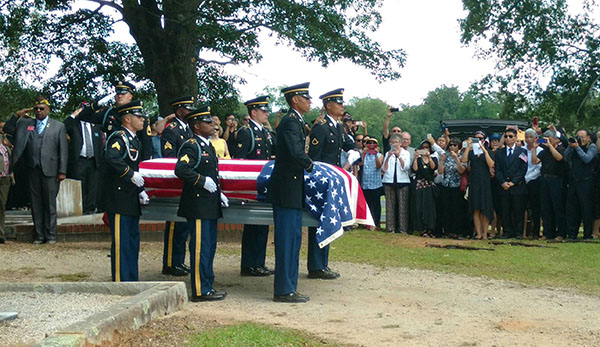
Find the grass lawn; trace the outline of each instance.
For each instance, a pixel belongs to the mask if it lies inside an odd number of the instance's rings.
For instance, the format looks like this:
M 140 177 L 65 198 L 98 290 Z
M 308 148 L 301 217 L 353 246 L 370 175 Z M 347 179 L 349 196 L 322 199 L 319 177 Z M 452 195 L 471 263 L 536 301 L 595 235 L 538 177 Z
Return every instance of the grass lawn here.
M 488 241 L 463 241 L 440 239 L 429 239 L 420 237 L 369 231 L 360 229 L 344 234 L 341 238 L 333 242 L 329 260 L 370 264 L 385 267 L 404 267 L 449 272 L 474 276 L 484 276 L 496 279 L 509 280 L 539 286 L 546 286 L 574 288 L 584 293 L 597 295 L 600 289 L 600 244 L 572 243 L 548 243 L 540 241 L 522 241 L 556 248 L 539 248 L 516 246 L 497 246 L 488 244 Z M 491 248 L 496 251 L 477 251 L 431 248 L 426 247 L 426 243 L 435 244 L 458 244 L 484 248 Z
M 533 248 L 518 246 L 494 246 L 485 241 L 463 241 L 443 239 L 434 239 L 356 229 L 345 234 L 331 244 L 330 260 L 374 265 L 384 267 L 406 267 L 416 269 L 424 269 L 513 281 L 538 286 L 543 286 L 573 288 L 583 293 L 598 295 L 600 291 L 600 244 L 578 243 L 548 243 L 540 241 L 522 241 L 555 248 Z M 457 244 L 494 249 L 494 251 L 476 251 L 432 248 L 424 246 L 428 243 L 433 244 Z M 225 254 L 239 254 L 240 248 L 219 247 L 217 252 Z M 302 247 L 301 259 L 306 259 L 306 247 Z M 268 250 L 268 255 L 273 257 L 272 245 Z
M 274 328 L 269 326 L 251 323 L 243 323 L 209 330 L 194 336 L 191 341 L 190 346 L 214 346 L 233 347 L 237 346 L 244 347 L 249 346 L 258 347 L 281 346 L 337 346 L 321 340 L 306 336 L 305 334 L 290 329 Z

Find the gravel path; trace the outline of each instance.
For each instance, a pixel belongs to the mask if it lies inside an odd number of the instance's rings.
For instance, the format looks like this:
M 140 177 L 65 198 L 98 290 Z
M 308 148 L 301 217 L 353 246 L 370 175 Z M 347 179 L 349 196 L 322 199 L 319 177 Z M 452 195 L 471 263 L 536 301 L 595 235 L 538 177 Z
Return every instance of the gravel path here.
M 0 312 L 18 312 L 19 315 L 17 319 L 0 323 L 0 346 L 31 344 L 40 341 L 51 333 L 59 330 L 99 312 L 125 298 L 121 296 L 81 293 L 69 293 L 59 294 L 26 292 L 0 292 Z
M 226 247 L 239 249 L 239 244 L 218 245 L 215 262 L 216 288 L 228 290 L 229 294 L 225 301 L 212 303 L 191 303 L 175 315 L 185 321 L 185 317 L 204 317 L 222 324 L 251 321 L 303 330 L 324 339 L 346 344 L 375 346 L 600 346 L 600 297 L 583 295 L 568 290 L 529 287 L 517 283 L 403 268 L 384 268 L 348 263 L 330 263 L 331 267 L 342 274 L 342 278 L 332 281 L 306 279 L 306 263 L 302 261 L 300 269 L 299 291 L 312 297 L 308 304 L 282 304 L 272 302 L 273 278 L 248 278 L 239 276 L 239 256 L 224 255 L 218 251 Z M 56 281 L 59 274 L 87 272 L 90 281 L 104 281 L 110 278 L 108 253 L 109 243 L 83 243 L 44 248 L 13 244 L 1 250 L 9 255 L 0 266 L 0 281 Z M 143 243 L 140 265 L 140 280 L 178 280 L 160 274 L 162 250 L 162 243 Z M 152 341 L 136 340 L 136 345 L 156 345 Z M 273 267 L 272 259 L 268 259 L 268 266 Z

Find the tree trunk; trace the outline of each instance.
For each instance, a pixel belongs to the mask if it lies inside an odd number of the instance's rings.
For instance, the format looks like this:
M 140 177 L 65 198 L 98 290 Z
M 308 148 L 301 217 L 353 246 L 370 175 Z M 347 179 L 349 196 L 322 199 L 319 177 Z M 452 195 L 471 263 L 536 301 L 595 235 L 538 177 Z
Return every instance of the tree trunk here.
M 196 36 L 195 14 L 199 5 L 198 1 L 184 1 L 162 0 L 162 13 L 158 8 L 155 0 L 142 0 L 139 6 L 137 0 L 123 0 L 123 15 L 130 28 L 130 32 L 136 41 L 144 60 L 145 72 L 148 78 L 154 83 L 157 94 L 160 114 L 164 116 L 173 112 L 169 102 L 174 98 L 185 95 L 198 95 L 198 83 L 196 73 L 196 64 L 200 46 Z M 164 28 L 161 24 L 161 14 L 165 13 Z

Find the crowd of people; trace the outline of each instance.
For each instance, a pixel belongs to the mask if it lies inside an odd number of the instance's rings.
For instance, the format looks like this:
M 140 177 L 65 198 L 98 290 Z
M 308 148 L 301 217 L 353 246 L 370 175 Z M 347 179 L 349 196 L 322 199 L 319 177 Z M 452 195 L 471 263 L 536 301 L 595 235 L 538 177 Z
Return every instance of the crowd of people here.
M 216 225 L 229 201 L 219 188 L 218 159 L 275 159 L 266 199 L 273 205 L 275 233 L 275 271 L 265 266 L 268 225 L 245 225 L 242 239 L 241 276 L 275 276 L 274 300 L 282 302 L 306 302 L 310 298 L 296 292 L 304 199 L 303 171 L 311 171 L 315 160 L 341 167 L 357 177 L 375 223 L 371 230 L 384 230 L 391 233 L 418 233 L 422 236 L 485 239 L 492 237 L 516 238 L 577 239 L 582 221 L 585 239 L 593 237 L 596 219 L 600 217 L 598 154 L 596 135 L 581 129 L 572 137 L 551 125 L 544 129 L 536 126 L 525 131 L 509 125 L 502 134 L 478 131 L 466 138 L 450 137 L 451 129 L 445 129 L 437 139 L 430 135 L 413 148 L 411 134 L 396 126 L 389 128 L 395 109 L 387 111 L 381 137 L 369 135 L 366 122 L 354 119 L 344 108 L 343 89 L 337 89 L 319 96 L 323 104 L 321 115 L 310 122 L 302 117 L 310 108 L 309 82 L 281 90 L 291 110 L 278 113 L 273 126 L 269 123 L 269 97 L 261 96 L 245 102 L 248 113 L 239 119 L 231 113 L 223 122 L 191 96 L 181 96 L 170 101 L 173 113 L 165 117 L 148 117 L 141 102 L 134 99 L 135 85 L 120 80 L 115 86 L 114 105 L 103 105 L 102 101 L 83 103 L 63 123 L 50 118 L 51 104 L 41 96 L 33 107 L 19 110 L 1 127 L 3 132 L 0 143 L 0 206 L 18 207 L 27 203 L 19 200 L 28 195 L 33 218 L 35 234 L 34 244 L 56 244 L 56 199 L 60 182 L 67 178 L 81 181 L 83 213 L 106 212 L 111 231 L 111 272 L 114 281 L 138 281 L 139 221 L 142 205 L 150 203 L 138 165 L 142 160 L 164 157 L 176 159 L 175 173 L 184 183 L 177 215 L 187 221 L 166 221 L 164 236 L 163 275 L 191 276 L 193 301 L 222 300 L 228 293 L 213 289 L 214 276 L 212 265 L 216 247 Z M 308 278 L 335 280 L 341 275 L 328 267 L 329 246 L 319 247 L 316 240 L 317 228 L 308 228 Z M 381 228 L 381 196 L 385 196 L 385 228 Z M 189 237 L 190 266 L 185 264 L 186 243 Z M 3 233 L 4 214 L 1 210 L 0 229 Z

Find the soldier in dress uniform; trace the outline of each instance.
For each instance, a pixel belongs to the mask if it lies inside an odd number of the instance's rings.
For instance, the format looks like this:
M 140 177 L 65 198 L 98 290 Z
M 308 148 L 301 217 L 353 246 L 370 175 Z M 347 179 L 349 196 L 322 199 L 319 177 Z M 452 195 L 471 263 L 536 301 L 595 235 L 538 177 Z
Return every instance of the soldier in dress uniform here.
M 291 110 L 283 118 L 278 126 L 276 139 L 277 145 L 276 157 L 273 172 L 267 188 L 267 200 L 273 204 L 275 257 L 274 302 L 307 302 L 310 298 L 297 292 L 299 258 L 302 236 L 302 210 L 304 202 L 304 170 L 311 172 L 313 165 L 312 161 L 305 152 L 306 128 L 302 115 L 310 110 L 311 98 L 309 94 L 309 82 L 281 89 Z
M 167 221 L 165 225 L 164 241 L 163 262 L 162 273 L 166 275 L 181 276 L 185 276 L 190 273 L 190 268 L 185 265 L 186 241 L 189 234 L 189 224 L 186 222 Z M 177 154 L 180 148 L 185 141 L 193 136 L 185 117 L 194 109 L 194 96 L 184 96 L 175 99 L 170 102 L 176 116 L 165 128 L 161 136 L 161 150 L 163 158 L 177 158 Z
M 148 196 L 143 188 L 144 180 L 138 171 L 141 158 L 141 145 L 140 140 L 136 134 L 142 129 L 147 118 L 142 109 L 142 101 L 134 101 L 117 108 L 115 112 L 119 118 L 120 129 L 112 133 L 106 142 L 104 186 L 105 192 L 104 210 L 107 214 L 110 226 L 112 239 L 111 250 L 111 271 L 113 281 L 138 281 L 138 261 L 140 240 L 139 221 L 141 213 L 140 204 L 145 204 L 149 201 Z
M 264 160 L 271 159 L 273 154 L 274 140 L 270 132 L 263 124 L 267 121 L 269 114 L 269 96 L 261 96 L 245 102 L 250 118 L 250 122 L 239 129 L 236 137 L 238 150 L 237 151 L 237 158 L 246 159 L 255 159 Z M 242 239 L 241 276 L 270 276 L 273 272 L 265 267 L 266 250 L 268 235 L 268 225 L 253 225 L 245 224 Z
M 313 127 L 310 134 L 310 144 L 308 154 L 312 160 L 328 163 L 333 165 L 340 166 L 340 158 L 342 150 L 347 151 L 351 150 L 355 148 L 355 144 L 345 133 L 343 126 L 340 122 L 344 113 L 343 96 L 344 89 L 336 89 L 320 96 L 326 115 L 318 122 Z M 316 239 L 316 228 L 308 227 L 308 278 L 335 279 L 340 277 L 339 273 L 331 270 L 328 266 L 329 245 L 320 249 Z
M 175 173 L 184 183 L 179 205 L 178 216 L 183 217 L 193 226 L 191 230 L 190 249 L 192 301 L 206 301 L 223 300 L 228 293 L 215 290 L 213 286 L 214 279 L 213 264 L 217 241 L 217 220 L 222 217 L 221 206 L 228 207 L 228 200 L 220 190 L 218 176 L 218 159 L 214 148 L 208 140 L 215 131 L 215 127 L 210 112 L 210 107 L 206 105 L 190 112 L 186 117 L 188 124 L 194 135 L 183 144 L 179 152 Z
M 134 96 L 135 87 L 132 83 L 125 81 L 118 81 L 115 85 L 115 105 L 111 107 L 100 107 L 97 101 L 92 103 L 84 108 L 75 118 L 84 121 L 96 124 L 100 124 L 107 137 L 121 128 L 121 123 L 120 118 L 116 110 L 120 107 L 131 102 Z M 153 152 L 151 130 L 148 117 L 144 122 L 144 127 L 136 133 L 141 145 L 141 160 L 146 160 L 151 158 Z

